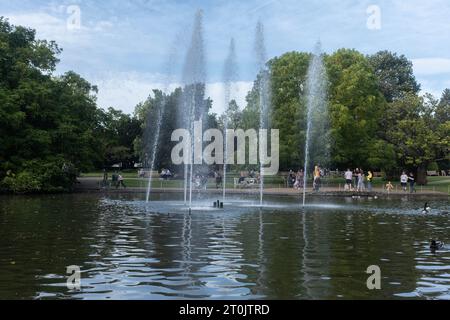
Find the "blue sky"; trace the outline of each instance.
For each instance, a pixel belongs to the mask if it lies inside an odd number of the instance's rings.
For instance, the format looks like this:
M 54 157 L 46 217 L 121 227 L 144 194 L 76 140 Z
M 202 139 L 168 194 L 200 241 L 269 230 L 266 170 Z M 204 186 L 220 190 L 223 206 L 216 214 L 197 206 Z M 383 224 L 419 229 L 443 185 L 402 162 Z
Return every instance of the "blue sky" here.
M 130 114 L 137 103 L 145 99 L 153 88 L 165 88 L 168 57 L 174 62 L 175 76 L 172 80 L 173 86 L 181 79 L 181 65 L 190 36 L 190 29 L 195 11 L 203 8 L 207 60 L 208 92 L 214 101 L 214 110 L 220 113 L 223 108 L 223 94 L 221 82 L 222 70 L 231 36 L 235 38 L 240 72 L 235 98 L 244 107 L 244 98 L 255 76 L 255 64 L 253 56 L 253 39 L 257 20 L 261 19 L 265 25 L 268 57 L 276 56 L 292 50 L 311 51 L 316 41 L 320 39 L 326 52 L 330 53 L 342 47 L 354 48 L 366 54 L 374 53 L 385 49 L 404 54 L 414 62 L 415 72 L 424 92 L 440 95 L 444 88 L 450 87 L 450 2 L 446 0 L 352 0 L 301 1 L 297 0 L 219 0 L 215 1 L 145 0 L 59 0 L 0 0 L 0 16 L 6 16 L 13 23 L 36 28 L 39 37 L 57 41 L 64 50 L 57 73 L 74 70 L 99 87 L 98 103 L 102 107 L 117 107 Z M 381 30 L 372 30 L 367 27 L 369 16 L 367 9 L 372 5 L 379 6 L 381 14 Z M 71 29 L 66 26 L 71 15 L 67 10 L 72 6 L 79 6 L 81 14 L 80 29 Z

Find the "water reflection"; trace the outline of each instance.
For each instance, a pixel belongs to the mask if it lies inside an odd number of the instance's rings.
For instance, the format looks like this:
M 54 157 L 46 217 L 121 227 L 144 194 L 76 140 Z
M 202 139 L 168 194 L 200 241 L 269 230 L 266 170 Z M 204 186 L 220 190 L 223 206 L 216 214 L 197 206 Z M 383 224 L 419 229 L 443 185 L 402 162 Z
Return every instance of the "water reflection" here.
M 449 299 L 450 285 L 450 250 L 447 246 L 435 253 L 430 252 L 428 240 L 432 238 L 448 241 L 450 225 L 449 216 L 438 214 L 426 216 L 417 213 L 422 201 L 400 200 L 379 201 L 359 199 L 335 200 L 329 204 L 316 200 L 302 212 L 295 199 L 267 199 L 267 204 L 263 209 L 245 206 L 242 201 L 229 199 L 227 211 L 213 210 L 209 207 L 210 199 L 198 204 L 197 211 L 190 214 L 182 209 L 175 196 L 156 195 L 158 202 L 149 207 L 137 196 L 121 196 L 101 197 L 94 195 L 70 195 L 53 197 L 0 197 L 0 299 L 18 298 L 27 299 L 290 299 Z M 66 289 L 66 268 L 70 265 L 79 265 L 82 270 L 82 292 L 72 292 Z M 383 278 L 381 291 L 369 291 L 366 287 L 366 268 L 373 264 L 381 266 Z M 433 201 L 433 208 L 448 211 L 448 201 Z

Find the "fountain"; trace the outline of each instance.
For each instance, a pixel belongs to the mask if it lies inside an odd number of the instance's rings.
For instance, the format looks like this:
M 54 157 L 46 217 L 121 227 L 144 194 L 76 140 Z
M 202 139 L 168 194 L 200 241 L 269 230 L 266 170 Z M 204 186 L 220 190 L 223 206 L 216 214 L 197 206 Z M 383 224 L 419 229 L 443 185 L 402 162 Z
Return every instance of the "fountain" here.
M 191 132 L 191 137 L 194 137 L 194 123 L 199 120 L 203 121 L 206 113 L 204 100 L 206 79 L 205 60 L 205 55 L 203 35 L 203 13 L 200 9 L 196 14 L 193 29 L 191 41 L 185 60 L 183 75 L 183 82 L 184 90 L 180 110 L 180 114 L 182 125 Z M 189 159 L 191 164 L 185 163 L 184 182 L 184 201 L 185 205 L 189 204 L 189 208 L 192 208 L 193 185 L 194 169 L 194 150 L 195 142 L 192 138 Z
M 147 190 L 146 197 L 146 202 L 148 203 L 150 199 L 151 189 L 152 191 L 153 174 L 152 174 L 155 167 L 156 159 L 157 155 L 157 151 L 161 128 L 162 120 L 165 107 L 165 98 L 163 97 L 162 101 L 158 104 L 157 109 L 156 132 L 156 133 L 153 139 L 152 151 L 152 155 L 151 159 L 149 177 Z M 147 123 L 147 128 L 151 127 Z M 150 118 L 149 115 L 148 118 Z
M 256 34 L 255 49 L 257 66 L 260 79 L 259 80 L 259 99 L 260 121 L 260 130 L 264 129 L 268 129 L 269 125 L 270 97 L 270 72 L 266 66 L 267 58 L 265 43 L 264 30 L 263 24 L 259 21 L 256 28 Z M 260 176 L 260 206 L 263 207 L 264 189 L 264 170 L 265 156 L 262 151 L 262 148 L 259 148 Z
M 164 65 L 165 72 L 166 76 L 164 77 L 163 84 L 163 93 L 162 99 L 157 106 L 157 110 L 156 123 L 151 123 L 150 109 L 147 118 L 147 123 L 145 127 L 145 140 L 153 140 L 151 144 L 151 152 L 152 154 L 149 168 L 150 170 L 147 188 L 146 199 L 147 204 L 150 200 L 150 196 L 152 191 L 153 176 L 152 174 L 155 169 L 156 162 L 158 153 L 158 146 L 160 138 L 162 120 L 164 116 L 166 103 L 165 98 L 167 97 L 164 95 L 168 90 L 170 85 L 173 79 L 174 66 L 177 60 L 177 54 L 179 50 L 179 39 L 176 40 L 171 47 L 168 55 L 167 56 L 168 58 Z M 149 130 L 154 124 L 156 128 L 156 132 L 152 139 L 148 137 L 150 133 Z
M 309 67 L 308 71 L 306 91 L 307 107 L 307 128 L 305 146 L 305 157 L 303 199 L 303 208 L 306 204 L 306 192 L 308 177 L 308 172 L 312 171 L 310 167 L 311 160 L 324 162 L 327 157 L 329 146 L 329 142 L 327 96 L 327 78 L 320 41 L 316 45 Z
M 224 89 L 224 93 L 226 110 L 224 120 L 224 137 L 228 136 L 227 135 L 228 124 L 229 116 L 229 109 L 231 100 L 232 92 L 232 86 L 237 80 L 237 62 L 235 48 L 235 44 L 234 39 L 231 39 L 229 53 L 225 62 L 223 75 Z M 226 198 L 227 167 L 228 161 L 228 144 L 225 139 L 224 147 L 225 146 L 224 150 L 223 181 L 223 202 L 225 202 Z

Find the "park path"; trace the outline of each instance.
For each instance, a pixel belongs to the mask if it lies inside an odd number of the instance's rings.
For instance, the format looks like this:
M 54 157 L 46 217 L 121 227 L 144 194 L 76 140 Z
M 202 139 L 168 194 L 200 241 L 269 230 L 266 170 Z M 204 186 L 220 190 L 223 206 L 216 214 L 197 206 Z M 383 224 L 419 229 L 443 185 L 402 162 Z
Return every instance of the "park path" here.
M 390 195 L 397 196 L 403 196 L 407 195 L 414 196 L 449 196 L 448 194 L 436 191 L 423 189 L 418 188 L 417 193 L 411 194 L 397 189 L 392 192 L 388 193 L 384 190 L 380 188 L 374 188 L 372 193 L 366 192 L 360 192 L 362 193 L 344 191 L 343 188 L 335 187 L 325 187 L 321 189 L 319 193 L 313 192 L 312 188 L 307 189 L 307 195 L 334 196 L 360 196 L 364 197 L 377 196 L 386 196 Z M 145 187 L 135 187 L 124 189 L 106 188 L 101 188 L 102 179 L 100 178 L 88 177 L 90 178 L 80 178 L 75 191 L 82 192 L 104 192 L 137 193 L 145 193 L 148 189 Z M 304 191 L 288 188 L 267 188 L 263 191 L 265 195 L 287 196 L 301 196 Z M 256 195 L 260 193 L 258 188 L 253 189 L 227 189 L 227 194 L 234 195 L 240 195 L 244 194 L 251 195 Z M 157 193 L 180 193 L 185 190 L 181 188 L 155 188 L 152 190 Z M 222 189 L 209 189 L 205 191 L 210 194 L 222 195 Z M 141 180 L 143 179 L 134 178 L 133 177 L 125 180 Z M 145 185 L 145 181 L 143 181 L 143 185 Z

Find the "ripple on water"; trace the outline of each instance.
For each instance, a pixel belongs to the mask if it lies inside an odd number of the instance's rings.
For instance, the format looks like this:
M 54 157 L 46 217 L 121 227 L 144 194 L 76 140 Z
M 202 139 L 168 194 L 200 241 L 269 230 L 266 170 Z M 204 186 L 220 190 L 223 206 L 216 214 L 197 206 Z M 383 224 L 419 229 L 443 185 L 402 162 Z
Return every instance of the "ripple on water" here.
M 93 194 L 79 202 L 74 197 L 69 207 L 66 197 L 56 198 L 46 206 L 50 213 L 39 221 L 26 215 L 27 220 L 20 220 L 21 216 L 1 222 L 0 243 L 6 243 L 0 249 L 0 281 L 10 289 L 0 295 L 0 299 L 10 297 L 24 288 L 29 288 L 29 296 L 39 299 L 247 299 L 294 299 L 309 298 L 366 299 L 390 297 L 400 299 L 449 299 L 450 285 L 450 250 L 446 247 L 435 253 L 430 252 L 428 242 L 431 236 L 447 242 L 450 221 L 438 215 L 424 217 L 414 212 L 423 204 L 397 201 L 386 202 L 344 201 L 337 200 L 330 204 L 312 203 L 303 212 L 297 202 L 287 199 L 268 199 L 262 211 L 256 202 L 249 203 L 242 200 L 227 200 L 225 211 L 214 209 L 210 200 L 197 203 L 193 215 L 188 215 L 182 202 L 168 196 L 157 203 L 130 200 L 125 196 L 115 200 L 113 195 L 100 199 Z M 383 271 L 384 292 L 368 292 L 363 278 L 368 265 L 379 264 Z M 83 292 L 67 291 L 65 265 L 81 265 Z M 14 212 L 11 208 L 14 204 L 1 201 L 0 212 Z M 30 226 L 37 226 L 39 233 L 34 232 Z M 48 238 L 58 239 L 48 245 Z M 73 225 L 77 226 L 76 232 L 64 230 L 73 230 Z M 28 267 L 31 260 L 36 267 Z M 439 204 L 441 209 L 449 204 Z

